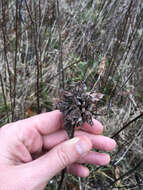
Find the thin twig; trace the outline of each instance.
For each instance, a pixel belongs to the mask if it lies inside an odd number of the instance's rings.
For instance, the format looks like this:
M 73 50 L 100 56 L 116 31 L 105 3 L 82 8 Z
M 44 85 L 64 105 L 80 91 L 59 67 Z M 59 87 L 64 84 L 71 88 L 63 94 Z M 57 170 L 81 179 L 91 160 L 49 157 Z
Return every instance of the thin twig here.
M 57 16 L 56 14 L 57 23 L 59 38 L 59 61 L 58 68 L 58 72 L 62 71 L 60 75 L 59 76 L 59 89 L 62 89 L 60 88 L 64 89 L 64 79 L 63 64 L 63 56 L 62 47 L 62 43 L 61 28 L 62 30 L 61 25 L 61 16 L 59 8 L 59 0 L 56 0 L 56 12 Z
M 119 133 L 125 129 L 131 124 L 143 116 L 143 112 L 136 117 L 123 126 L 122 128 L 113 135 L 109 138 L 115 138 Z M 95 168 L 95 172 L 97 172 L 100 168 L 101 170 L 102 166 L 98 166 L 100 167 Z
M 143 116 L 143 112 L 141 112 L 138 116 L 133 119 L 126 124 L 118 131 L 113 135 L 112 134 L 111 138 L 115 138 L 119 133 L 125 129 L 131 124 Z
M 25 20 L 25 18 L 24 20 L 23 9 L 23 0 L 18 0 L 19 14 L 20 20 L 23 24 Z
M 115 180 L 112 182 L 111 181 L 109 188 L 108 186 L 109 190 L 112 186 L 113 187 L 114 184 L 118 181 L 125 178 L 126 177 L 130 175 L 139 168 L 142 163 L 143 163 L 143 158 L 142 160 L 138 162 L 138 163 L 135 167 L 131 169 L 120 177 Z
M 61 16 L 59 8 L 59 0 L 56 0 L 56 17 L 58 30 L 59 38 L 59 61 L 58 65 L 59 79 L 59 92 L 62 89 L 64 89 L 64 79 L 63 64 L 63 56 L 62 47 L 62 43 L 61 28 Z M 62 170 L 60 183 L 58 187 L 58 190 L 61 190 L 62 188 L 63 182 L 65 177 L 66 169 L 65 167 L 63 170 Z
M 5 61 L 8 74 L 9 88 L 10 97 L 11 109 L 11 113 L 12 111 L 12 85 L 11 74 L 9 64 L 8 58 L 7 53 L 8 55 L 7 47 L 6 32 L 7 34 L 6 27 L 6 9 L 5 5 L 6 7 L 4 0 L 2 0 L 2 20 L 3 18 L 2 27 L 3 40 L 4 52 L 4 59 Z
M 112 76 L 113 78 L 116 72 L 118 67 L 119 67 L 120 63 L 120 61 L 117 65 L 116 63 L 114 68 L 113 66 L 114 64 L 117 60 L 117 56 L 119 53 L 120 48 L 121 44 L 122 41 L 125 34 L 126 29 L 128 20 L 130 16 L 131 12 L 131 9 L 133 1 L 131 1 L 126 12 L 125 16 L 123 20 L 122 27 L 120 27 L 120 28 L 117 32 L 117 39 L 114 45 L 114 49 L 115 49 L 114 53 L 112 57 L 112 60 L 108 69 L 107 75 L 105 77 L 104 84 L 105 82 L 104 87 L 106 87 L 109 76 L 112 74 Z
M 15 50 L 15 59 L 13 69 L 14 67 L 14 75 L 13 82 L 14 80 L 13 89 L 13 97 L 12 112 L 12 120 L 13 122 L 15 118 L 14 117 L 15 106 L 16 96 L 16 90 L 17 76 L 17 59 L 18 45 L 18 0 L 16 0 L 16 24 L 15 22 L 16 35 Z
M 139 128 L 138 132 L 134 137 L 131 143 L 128 147 L 127 149 L 123 154 L 118 161 L 114 163 L 114 165 L 118 165 L 124 158 L 127 153 L 130 149 L 134 143 L 136 139 L 139 135 L 143 128 L 143 124 L 140 129 Z
M 28 11 L 31 22 L 31 23 L 33 30 L 34 45 L 36 58 L 36 64 L 37 68 L 36 79 L 36 88 L 37 104 L 37 113 L 40 113 L 40 64 L 38 51 L 37 38 L 38 34 L 37 36 L 36 26 L 35 22 L 34 22 L 29 8 L 26 0 L 25 0 L 26 8 L 27 6 L 27 11 Z
M 4 103 L 7 116 L 7 122 L 9 122 L 8 108 L 6 98 L 4 87 L 2 76 L 0 73 L 0 83 L 1 81 L 2 92 Z
M 27 0 L 25 0 L 26 7 L 31 21 L 32 25 L 34 24 L 34 23 L 30 10 L 28 5 Z
M 62 190 L 63 183 L 65 178 L 66 172 L 66 168 L 64 168 L 61 173 L 61 179 L 57 190 Z M 74 137 L 74 133 L 75 129 L 73 126 L 72 130 L 71 135 L 69 139 L 72 139 Z
M 127 79 L 122 85 L 119 89 L 117 93 L 116 92 L 116 96 L 115 97 L 114 94 L 115 92 L 118 84 L 119 80 L 118 80 L 117 84 L 113 90 L 112 91 L 110 95 L 110 98 L 109 103 L 107 108 L 107 112 L 109 113 L 112 103 L 113 99 L 113 95 L 114 97 L 114 98 L 119 95 L 120 92 L 129 80 L 133 75 L 135 73 L 136 69 L 135 70 L 136 66 L 132 72 L 131 72 L 127 78 Z
M 77 61 L 71 63 L 61 70 L 59 71 L 54 75 L 50 78 L 49 77 L 48 82 L 52 80 L 66 70 L 76 64 L 80 62 L 81 60 L 81 59 Z
M 40 74 L 40 82 L 42 82 L 42 66 L 43 64 L 41 62 L 42 48 L 41 50 L 42 43 L 41 42 L 41 34 L 42 33 L 38 32 L 38 44 L 40 55 L 39 54 L 40 59 L 39 60 Z M 40 31 L 41 21 L 42 20 L 41 13 L 41 1 L 39 0 L 38 7 L 39 5 L 39 26 L 38 27 Z

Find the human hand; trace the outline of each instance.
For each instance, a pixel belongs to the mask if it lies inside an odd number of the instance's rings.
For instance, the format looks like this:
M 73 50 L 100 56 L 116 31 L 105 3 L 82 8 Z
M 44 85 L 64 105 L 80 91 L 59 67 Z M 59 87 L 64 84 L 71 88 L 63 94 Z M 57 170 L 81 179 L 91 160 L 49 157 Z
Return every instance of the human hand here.
M 89 175 L 89 169 L 82 165 L 82 163 L 87 163 L 101 165 L 105 165 L 109 163 L 110 159 L 109 155 L 102 153 L 95 152 L 91 151 L 92 147 L 98 149 L 108 151 L 112 150 L 116 145 L 115 141 L 107 137 L 101 135 L 103 130 L 103 126 L 96 120 L 94 120 L 94 126 L 89 126 L 86 122 L 81 129 L 77 129 L 75 133 L 75 137 L 71 140 L 67 140 L 68 138 L 66 133 L 62 126 L 62 114 L 58 111 L 55 111 L 47 113 L 41 114 L 30 118 L 12 123 L 6 125 L 0 129 L 0 190 L 43 190 L 50 179 L 54 176 L 64 168 L 67 167 L 67 171 L 73 174 L 78 176 L 85 177 Z

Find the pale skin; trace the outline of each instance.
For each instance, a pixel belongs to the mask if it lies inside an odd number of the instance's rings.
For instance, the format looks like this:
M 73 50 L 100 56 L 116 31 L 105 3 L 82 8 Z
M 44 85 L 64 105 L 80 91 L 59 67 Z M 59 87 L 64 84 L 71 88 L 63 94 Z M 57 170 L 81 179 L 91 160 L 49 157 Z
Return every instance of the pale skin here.
M 108 154 L 96 152 L 91 150 L 93 148 L 100 150 L 109 151 L 113 150 L 115 148 L 116 144 L 114 140 L 107 137 L 101 135 L 103 131 L 103 126 L 97 120 L 93 120 L 94 122 L 94 126 L 91 126 L 86 123 L 83 125 L 82 129 L 77 129 L 75 133 L 75 137 L 69 141 L 65 131 L 62 124 L 62 114 L 57 110 L 55 111 L 41 114 L 30 118 L 5 125 L 0 130 L 0 190 L 43 190 L 50 179 L 66 167 L 68 172 L 74 175 L 82 177 L 86 177 L 89 175 L 89 171 L 87 167 L 83 166 L 82 163 L 86 163 L 100 165 L 105 165 L 110 162 L 110 158 Z

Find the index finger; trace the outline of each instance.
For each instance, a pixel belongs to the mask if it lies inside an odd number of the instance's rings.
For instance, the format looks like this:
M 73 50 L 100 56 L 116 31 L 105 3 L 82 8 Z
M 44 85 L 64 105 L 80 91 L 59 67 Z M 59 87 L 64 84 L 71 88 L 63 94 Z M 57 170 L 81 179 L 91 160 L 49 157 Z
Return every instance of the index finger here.
M 60 111 L 56 110 L 54 111 L 53 111 L 45 113 L 40 114 L 27 119 L 26 119 L 16 122 L 17 124 L 20 123 L 20 126 L 27 126 L 29 128 L 36 128 L 37 131 L 42 135 L 46 135 L 50 133 L 52 133 L 61 128 L 62 126 L 62 115 Z
M 90 133 L 94 134 L 99 135 L 103 133 L 103 125 L 97 120 L 93 119 L 93 126 L 92 126 L 86 122 L 87 123 L 84 123 L 82 127 L 79 128 L 80 130 L 85 131 L 89 133 Z

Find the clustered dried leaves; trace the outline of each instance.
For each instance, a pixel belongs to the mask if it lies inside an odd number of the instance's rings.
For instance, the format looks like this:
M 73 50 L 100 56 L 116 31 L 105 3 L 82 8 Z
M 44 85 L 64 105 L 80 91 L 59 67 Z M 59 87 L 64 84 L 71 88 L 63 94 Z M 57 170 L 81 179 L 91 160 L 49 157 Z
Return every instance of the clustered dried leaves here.
M 102 97 L 100 96 L 99 98 L 99 94 L 95 93 L 91 93 L 93 94 L 87 92 L 87 88 L 84 82 L 79 82 L 72 86 L 70 86 L 70 90 L 62 90 L 60 93 L 60 99 L 57 100 L 55 104 L 55 108 L 60 110 L 63 114 L 64 125 L 64 129 L 66 130 L 69 137 L 70 138 L 72 138 L 74 134 L 74 131 L 75 127 L 82 127 L 82 125 L 86 122 L 92 126 L 93 124 L 92 117 L 94 116 L 92 115 L 96 113 L 96 101 L 97 101 Z

